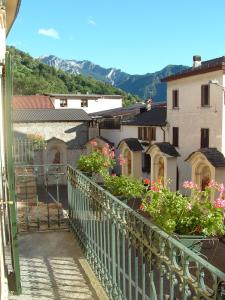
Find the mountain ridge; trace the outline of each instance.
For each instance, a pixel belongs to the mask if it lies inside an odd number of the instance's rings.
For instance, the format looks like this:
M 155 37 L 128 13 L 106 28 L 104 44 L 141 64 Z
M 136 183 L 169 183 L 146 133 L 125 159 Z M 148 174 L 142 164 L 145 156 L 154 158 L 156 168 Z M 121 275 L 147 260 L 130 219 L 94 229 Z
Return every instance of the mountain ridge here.
M 156 101 L 166 101 L 166 83 L 161 83 L 161 78 L 168 76 L 189 68 L 189 67 L 182 65 L 168 65 L 159 71 L 151 73 L 141 74 L 143 75 L 136 74 L 132 75 L 122 71 L 116 68 L 105 68 L 88 60 L 79 61 L 74 59 L 62 59 L 54 55 L 48 55 L 50 56 L 39 57 L 40 61 L 48 65 L 64 71 L 71 74 L 82 75 L 96 79 L 110 84 L 129 93 L 135 94 L 143 99 L 151 97 Z

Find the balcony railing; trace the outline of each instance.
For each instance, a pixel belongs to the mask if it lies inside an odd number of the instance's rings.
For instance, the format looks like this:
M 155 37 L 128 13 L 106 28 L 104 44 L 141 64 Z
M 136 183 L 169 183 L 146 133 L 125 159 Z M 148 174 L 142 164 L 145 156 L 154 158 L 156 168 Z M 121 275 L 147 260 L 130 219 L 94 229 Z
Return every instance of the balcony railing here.
M 225 281 L 225 274 L 163 231 L 139 214 L 113 196 L 79 171 L 68 166 L 68 185 L 69 215 L 71 227 L 77 236 L 86 254 L 88 261 L 111 299 L 172 299 L 223 299 L 223 285 Z

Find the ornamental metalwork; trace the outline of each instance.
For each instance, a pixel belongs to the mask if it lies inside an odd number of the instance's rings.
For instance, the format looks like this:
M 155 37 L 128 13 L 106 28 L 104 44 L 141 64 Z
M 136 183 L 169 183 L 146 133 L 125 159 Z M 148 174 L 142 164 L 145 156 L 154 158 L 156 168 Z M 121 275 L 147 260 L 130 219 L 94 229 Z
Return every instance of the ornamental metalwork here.
M 161 230 L 147 219 L 116 198 L 79 171 L 68 166 L 67 170 L 68 178 L 68 193 L 70 226 L 78 238 L 90 264 L 110 298 L 114 300 L 119 299 L 147 299 L 151 300 L 160 299 L 224 299 L 224 292 L 225 274 L 216 268 L 201 257 Z

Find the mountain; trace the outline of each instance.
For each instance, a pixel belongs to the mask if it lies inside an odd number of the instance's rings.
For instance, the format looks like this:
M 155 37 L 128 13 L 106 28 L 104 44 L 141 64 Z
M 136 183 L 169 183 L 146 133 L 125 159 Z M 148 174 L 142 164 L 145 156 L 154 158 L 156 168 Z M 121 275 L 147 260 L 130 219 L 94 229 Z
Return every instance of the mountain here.
M 123 72 L 119 69 L 111 68 L 104 68 L 91 62 L 87 60 L 82 61 L 70 60 L 65 60 L 52 55 L 48 56 L 39 58 L 42 62 L 59 70 L 62 70 L 68 73 L 73 74 L 81 74 L 85 76 L 92 77 L 97 80 L 101 80 L 125 91 L 136 95 L 144 99 L 151 97 L 156 101 L 166 101 L 166 84 L 160 82 L 160 79 L 175 73 L 179 72 L 188 68 L 187 66 L 179 65 L 169 65 L 164 68 L 160 71 L 152 73 L 148 73 L 143 75 L 133 75 Z
M 13 47 L 6 47 L 11 54 L 13 63 L 13 79 L 14 95 L 26 95 L 50 93 L 69 94 L 81 93 L 84 94 L 88 93 L 91 94 L 118 94 L 123 96 L 123 105 L 128 105 L 139 101 L 139 98 L 116 87 L 115 87 L 108 83 L 96 80 L 74 72 L 70 74 L 58 68 L 44 64 L 39 59 L 35 59 L 26 53 Z

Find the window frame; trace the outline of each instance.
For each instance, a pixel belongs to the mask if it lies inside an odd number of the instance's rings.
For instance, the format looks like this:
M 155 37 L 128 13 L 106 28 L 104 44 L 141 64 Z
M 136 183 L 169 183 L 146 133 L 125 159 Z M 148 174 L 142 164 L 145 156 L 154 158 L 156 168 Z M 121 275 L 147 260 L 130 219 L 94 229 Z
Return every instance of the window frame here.
M 179 147 L 179 127 L 172 127 L 172 145 L 175 147 Z
M 81 99 L 81 107 L 83 108 L 84 107 L 88 107 L 88 99 Z
M 60 99 L 60 107 L 67 107 L 68 105 L 68 99 Z
M 201 107 L 209 107 L 210 105 L 210 85 L 208 84 L 204 84 L 202 85 L 201 86 Z M 206 88 L 207 86 L 207 90 Z
M 209 148 L 209 137 L 210 131 L 209 133 L 209 128 L 201 128 L 200 144 L 200 148 Z M 207 133 L 205 137 L 203 136 L 204 132 Z
M 173 109 L 178 109 L 179 107 L 179 91 L 178 89 L 174 89 L 173 91 L 172 89 L 172 105 Z

